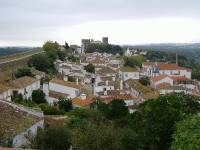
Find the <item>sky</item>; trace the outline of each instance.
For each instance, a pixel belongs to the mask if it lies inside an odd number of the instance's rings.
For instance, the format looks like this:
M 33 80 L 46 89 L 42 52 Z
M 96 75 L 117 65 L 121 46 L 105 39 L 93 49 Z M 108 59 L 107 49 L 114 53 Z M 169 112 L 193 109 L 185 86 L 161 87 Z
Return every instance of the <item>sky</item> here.
M 181 43 L 200 42 L 200 0 L 97 0 L 18 0 L 0 0 L 0 46 L 41 46 L 45 41 L 50 40 L 57 41 L 63 45 L 65 40 L 70 44 L 80 44 L 82 38 L 87 38 L 100 40 L 104 37 L 109 37 L 109 43 L 118 44 L 122 45 L 127 44 L 137 44 L 160 43 Z

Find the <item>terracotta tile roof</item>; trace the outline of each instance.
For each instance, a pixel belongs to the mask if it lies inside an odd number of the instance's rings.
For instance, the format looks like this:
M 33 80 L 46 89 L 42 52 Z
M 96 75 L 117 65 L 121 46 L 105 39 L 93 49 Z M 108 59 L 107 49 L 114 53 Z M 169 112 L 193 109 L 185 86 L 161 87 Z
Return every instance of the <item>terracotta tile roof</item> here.
M 28 86 L 34 83 L 35 82 L 39 81 L 38 80 L 34 78 L 26 76 L 19 78 L 15 80 L 12 80 L 9 84 L 10 87 L 13 88 L 18 88 L 16 89 L 20 88 L 23 88 Z
M 120 91 L 118 90 L 108 90 L 107 93 L 107 95 L 112 96 L 121 94 L 120 93 Z
M 189 79 L 184 76 L 170 76 L 173 80 L 178 81 L 186 81 L 191 80 Z
M 83 86 L 79 83 L 77 86 L 76 82 L 72 82 L 61 80 L 55 78 L 51 80 L 50 83 L 60 84 L 61 85 L 74 88 L 79 89 Z
M 159 84 L 155 87 L 158 89 L 171 89 L 171 85 L 168 83 L 162 83 L 160 84 Z
M 169 76 L 165 75 L 158 75 L 160 76 L 151 77 L 151 80 L 155 82 L 163 79 Z
M 82 99 L 78 97 L 73 99 L 72 98 L 72 103 L 73 105 L 77 105 L 81 107 L 86 107 L 90 105 L 90 104 L 94 102 L 93 97 L 87 97 L 86 99 L 82 100 Z
M 114 86 L 115 89 L 119 89 L 120 87 L 120 81 L 118 80 L 114 81 L 109 81 L 108 84 L 110 86 Z
M 106 67 L 104 67 L 99 70 L 95 72 L 98 74 L 115 74 L 116 72 L 110 68 Z
M 32 68 L 31 70 L 33 75 L 40 75 L 44 76 L 45 74 L 46 73 L 41 71 L 34 69 L 36 68 Z
M 10 89 L 6 86 L 2 84 L 0 84 L 0 93 L 2 93 L 9 90 Z
M 158 91 L 146 86 L 142 85 L 139 81 L 131 79 L 127 80 L 124 82 L 129 85 L 129 88 L 132 88 L 139 92 L 141 97 L 145 99 L 153 99 L 159 97 L 159 93 Z
M 157 65 L 160 70 L 179 70 L 186 69 L 179 66 L 176 64 L 171 64 L 160 62 L 158 62 Z
M 49 93 L 49 97 L 52 97 L 57 99 L 68 98 L 69 94 L 68 94 L 57 92 L 50 90 Z
M 120 95 L 116 95 L 104 97 L 101 98 L 105 101 L 103 102 L 109 103 L 114 100 L 116 99 L 119 100 L 135 100 L 139 98 L 133 96 L 130 94 L 118 94 Z
M 95 59 L 89 60 L 90 63 L 97 64 L 104 64 L 105 62 L 106 61 L 96 57 Z
M 193 71 L 189 68 L 181 67 L 176 64 L 169 63 L 163 62 L 144 62 L 143 65 L 146 66 L 156 66 L 161 70 L 186 70 L 190 72 Z

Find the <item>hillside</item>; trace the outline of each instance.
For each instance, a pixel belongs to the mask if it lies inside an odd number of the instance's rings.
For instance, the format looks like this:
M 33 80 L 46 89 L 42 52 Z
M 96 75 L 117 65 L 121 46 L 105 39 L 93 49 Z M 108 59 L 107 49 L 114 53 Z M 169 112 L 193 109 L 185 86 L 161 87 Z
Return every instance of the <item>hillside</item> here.
M 131 47 L 147 50 L 151 50 L 162 51 L 173 52 L 171 53 L 177 52 L 182 55 L 188 58 L 189 59 L 196 59 L 194 60 L 199 61 L 200 53 L 200 43 L 192 43 L 188 44 L 182 43 L 176 44 L 178 43 L 168 43 L 164 44 L 156 44 L 140 45 L 136 45 Z
M 30 50 L 34 48 L 30 47 L 0 47 L 0 57 L 3 56 L 11 55 L 23 52 L 31 51 Z

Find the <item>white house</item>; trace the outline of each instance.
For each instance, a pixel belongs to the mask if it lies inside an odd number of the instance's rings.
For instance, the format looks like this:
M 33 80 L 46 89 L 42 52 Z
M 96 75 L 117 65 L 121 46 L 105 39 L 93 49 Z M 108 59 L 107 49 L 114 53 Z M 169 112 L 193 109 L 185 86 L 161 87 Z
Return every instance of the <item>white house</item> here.
M 49 83 L 49 90 L 52 91 L 61 93 L 66 94 L 70 95 L 69 96 L 69 98 L 74 98 L 80 95 L 80 89 L 82 88 L 82 84 L 81 86 L 78 82 L 72 82 L 56 79 L 52 79 Z
M 139 80 L 139 71 L 137 71 L 137 69 L 130 67 L 122 67 L 119 69 L 119 73 L 120 79 L 121 77 L 123 81 L 125 81 L 129 79 L 132 79 Z
M 28 99 L 31 98 L 32 92 L 35 90 L 40 89 L 40 80 L 30 77 L 26 76 L 19 78 L 10 82 L 9 85 L 13 96 L 18 95 L 16 94 L 20 94 L 22 95 L 24 99 Z
M 179 76 L 183 76 L 189 79 L 191 79 L 191 76 L 192 70 L 187 68 L 181 67 L 176 64 L 171 64 L 163 62 L 145 62 L 144 64 L 143 62 L 142 68 L 142 72 L 147 76 L 152 77 L 160 75 L 170 75 Z
M 172 76 L 166 75 L 158 75 L 160 76 L 153 77 L 152 76 L 150 80 L 151 84 L 151 87 L 159 90 L 160 94 L 163 95 L 174 92 L 177 93 L 183 92 L 186 93 L 191 91 L 195 89 L 196 87 L 196 86 L 192 84 L 190 79 L 189 79 L 184 76 L 178 76 L 170 75 Z
M 100 93 L 100 92 L 104 94 L 105 95 L 107 95 L 107 91 L 119 89 L 120 84 L 119 81 L 101 81 L 103 82 L 96 83 L 94 86 L 94 92 L 97 97 L 98 94 L 96 93 Z
M 166 75 L 158 75 L 160 76 L 152 77 L 150 80 L 151 87 L 156 88 L 158 87 L 156 86 L 159 86 L 161 84 L 166 83 L 170 85 L 171 86 L 175 85 L 174 84 L 174 80 L 168 76 Z

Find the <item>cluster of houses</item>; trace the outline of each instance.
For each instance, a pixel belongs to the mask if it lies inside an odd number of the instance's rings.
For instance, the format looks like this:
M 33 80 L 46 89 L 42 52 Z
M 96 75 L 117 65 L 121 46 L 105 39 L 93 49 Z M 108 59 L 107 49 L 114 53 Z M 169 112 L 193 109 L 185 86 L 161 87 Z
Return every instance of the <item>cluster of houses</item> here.
M 187 68 L 181 67 L 176 64 L 171 64 L 163 62 L 144 62 L 141 68 L 136 68 L 125 66 L 123 60 L 120 56 L 115 56 L 111 54 L 101 53 L 94 52 L 96 53 L 85 54 L 85 59 L 77 62 L 62 61 L 58 60 L 54 63 L 56 70 L 57 68 L 58 75 L 47 83 L 41 83 L 40 81 L 45 75 L 44 73 L 35 70 L 34 77 L 25 76 L 11 81 L 5 84 L 0 84 L 0 98 L 11 102 L 11 97 L 20 94 L 26 99 L 30 99 L 33 91 L 38 89 L 42 89 L 46 95 L 47 102 L 52 105 L 62 99 L 71 99 L 74 108 L 89 108 L 92 103 L 97 99 L 101 100 L 103 102 L 108 103 L 115 99 L 123 100 L 129 108 L 130 112 L 134 112 L 137 105 L 149 99 L 153 99 L 166 94 L 175 92 L 178 93 L 182 92 L 190 94 L 200 95 L 200 88 L 199 82 L 192 80 L 191 77 L 192 70 Z M 85 66 L 91 63 L 95 66 L 95 73 L 90 73 L 84 70 Z M 150 81 L 150 85 L 146 86 L 139 82 L 142 77 L 148 77 Z

